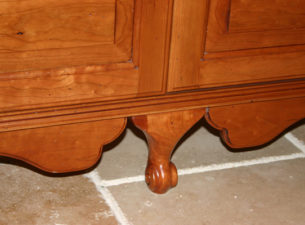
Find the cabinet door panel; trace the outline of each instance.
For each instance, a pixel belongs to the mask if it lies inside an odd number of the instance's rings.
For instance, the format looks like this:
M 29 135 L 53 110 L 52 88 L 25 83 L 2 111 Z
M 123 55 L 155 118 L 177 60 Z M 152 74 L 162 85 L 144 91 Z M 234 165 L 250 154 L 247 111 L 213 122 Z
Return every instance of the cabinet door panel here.
M 292 1 L 282 0 L 278 0 L 272 1 L 272 4 L 266 4 L 266 0 L 231 0 L 230 15 L 228 23 L 228 30 L 231 32 L 246 32 L 274 30 L 285 29 L 296 29 L 305 28 L 305 6 L 304 8 L 305 0 L 296 0 Z
M 28 0 L 24 1 L 16 0 L 0 1 L 0 112 L 10 112 L 16 110 L 43 107 L 84 103 L 136 97 L 140 95 L 152 95 L 164 92 L 165 71 L 168 48 L 168 39 L 170 32 L 168 24 L 171 11 L 171 0 L 60 0 Z
M 206 52 L 213 52 L 259 48 L 280 46 L 305 44 L 305 0 L 297 0 L 293 1 L 283 0 L 270 1 L 258 0 L 254 1 L 250 0 L 211 0 L 209 18 L 207 39 L 206 40 Z
M 254 1 L 248 0 L 195 0 L 188 2 L 181 0 L 176 0 L 174 4 L 171 51 L 170 59 L 168 91 L 178 91 L 192 89 L 217 87 L 233 85 L 246 84 L 303 78 L 305 73 L 305 26 L 303 18 L 305 14 L 305 0 L 297 0 L 292 3 L 286 0 L 268 1 L 258 0 Z
M 133 1 L 98 0 L 86 0 L 82 1 L 68 0 L 59 1 L 57 0 L 47 0 L 43 1 L 35 0 L 24 1 L 14 0 L 0 2 L 0 73 L 45 69 L 59 67 L 79 66 L 84 65 L 126 61 L 131 58 L 131 51 L 133 7 Z M 118 39 L 128 47 L 123 49 L 117 44 Z M 126 22 L 122 24 L 116 22 L 116 17 L 122 18 Z M 124 33 L 121 28 L 124 24 Z

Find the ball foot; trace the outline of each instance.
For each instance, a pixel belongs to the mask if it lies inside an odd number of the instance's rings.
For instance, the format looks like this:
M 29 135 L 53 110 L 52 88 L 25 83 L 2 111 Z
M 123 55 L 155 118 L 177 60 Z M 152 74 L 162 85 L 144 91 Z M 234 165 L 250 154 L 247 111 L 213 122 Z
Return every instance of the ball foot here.
M 171 161 L 170 163 L 166 165 L 162 164 L 157 165 L 149 164 L 146 169 L 145 178 L 145 180 L 148 186 L 152 192 L 160 194 L 166 193 L 168 190 L 176 186 L 178 181 L 178 176 L 176 167 Z

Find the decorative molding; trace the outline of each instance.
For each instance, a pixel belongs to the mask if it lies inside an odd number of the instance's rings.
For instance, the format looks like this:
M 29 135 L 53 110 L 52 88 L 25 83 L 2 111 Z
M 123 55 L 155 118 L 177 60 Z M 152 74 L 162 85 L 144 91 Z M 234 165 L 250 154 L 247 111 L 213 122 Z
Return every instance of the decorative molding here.
M 271 101 L 250 103 L 226 106 L 218 107 L 212 107 L 207 110 L 205 117 L 209 124 L 220 131 L 221 137 L 226 144 L 232 148 L 243 148 L 259 146 L 269 142 L 281 134 L 285 129 L 304 118 L 305 118 L 305 99 L 303 96 L 302 98 L 290 99 L 278 101 Z
M 117 138 L 123 131 L 126 125 L 126 119 L 121 119 L 105 120 L 93 122 L 72 124 L 42 128 L 31 129 L 9 132 L 4 132 L 0 133 L 0 155 L 6 156 L 24 161 L 47 172 L 59 173 L 79 171 L 87 169 L 95 165 L 100 158 L 103 146 Z
M 143 131 L 147 139 L 149 146 L 149 155 L 148 162 L 145 174 L 145 180 L 149 187 L 153 192 L 161 194 L 164 193 L 171 188 L 177 186 L 178 179 L 177 170 L 175 166 L 170 160 L 172 152 L 175 146 L 185 133 L 197 122 L 203 117 L 205 110 L 203 109 L 198 109 L 194 110 L 181 111 L 157 114 L 142 116 L 138 116 L 131 118 L 136 126 Z
M 247 85 L 242 85 L 212 89 L 202 89 L 195 92 L 186 92 L 147 97 L 129 98 L 125 99 L 104 101 L 97 99 L 93 99 L 89 102 L 79 102 L 59 103 L 56 105 L 47 105 L 33 106 L 30 108 L 19 108 L 3 109 L 0 115 L 0 132 L 8 131 L 51 126 L 108 119 L 118 118 L 156 113 L 184 110 L 207 107 L 223 106 L 233 104 L 256 102 L 271 100 L 275 100 L 301 97 L 305 97 L 305 79 L 297 79 L 299 80 L 285 81 Z

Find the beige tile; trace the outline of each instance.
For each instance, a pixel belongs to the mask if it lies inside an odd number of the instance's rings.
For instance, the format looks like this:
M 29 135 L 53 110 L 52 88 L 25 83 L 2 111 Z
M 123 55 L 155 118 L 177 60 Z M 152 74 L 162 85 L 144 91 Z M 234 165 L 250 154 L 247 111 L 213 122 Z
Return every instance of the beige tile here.
M 240 152 L 228 150 L 222 143 L 218 135 L 213 134 L 200 124 L 196 126 L 185 136 L 173 155 L 172 159 L 178 169 L 193 167 L 218 163 L 238 161 L 270 156 L 284 155 L 299 152 L 292 144 L 283 137 L 268 145 L 252 150 L 242 151 Z M 103 153 L 102 159 L 97 169 L 103 179 L 114 179 L 129 176 L 143 175 L 146 165 L 148 152 L 148 148 L 143 135 L 140 131 L 130 126 L 130 123 L 125 135 L 123 135 L 119 141 L 107 148 L 109 150 Z
M 238 161 L 254 159 L 263 157 L 283 155 L 288 155 L 294 153 L 300 152 L 301 151 L 291 144 L 286 138 L 282 137 L 264 146 L 259 147 L 251 149 L 236 150 L 228 149 L 221 141 L 217 133 L 213 134 L 205 128 L 202 125 L 194 134 L 189 137 L 179 146 L 172 159 L 175 163 L 178 168 L 184 168 L 193 167 L 218 163 L 234 162 Z
M 100 175 L 104 179 L 114 179 L 123 177 L 128 176 L 133 176 L 137 175 L 142 174 L 145 169 L 148 153 L 148 148 L 145 140 L 137 136 L 131 129 L 127 129 L 119 141 L 113 143 L 109 146 L 106 146 L 107 150 L 103 152 L 102 158 L 97 168 L 96 168 Z
M 298 159 L 261 165 L 224 170 L 192 175 L 182 176 L 178 186 L 165 195 L 158 195 L 150 193 L 145 187 L 144 183 L 136 183 L 109 188 L 111 191 L 130 221 L 135 225 L 154 225 L 158 224 L 167 225 L 221 225 L 225 224 L 236 225 L 300 225 L 305 224 L 305 159 Z
M 293 130 L 292 129 L 292 134 L 296 136 L 297 138 L 305 143 L 305 125 L 303 122 L 302 124 L 298 126 L 298 127 Z
M 117 223 L 109 208 L 101 198 L 96 190 L 95 186 L 82 176 L 73 176 L 61 178 L 59 177 L 46 177 L 30 170 L 13 165 L 0 164 L 0 225 L 53 225 L 57 224 L 74 225 L 78 224 L 95 225 L 99 224 L 108 225 L 113 225 Z

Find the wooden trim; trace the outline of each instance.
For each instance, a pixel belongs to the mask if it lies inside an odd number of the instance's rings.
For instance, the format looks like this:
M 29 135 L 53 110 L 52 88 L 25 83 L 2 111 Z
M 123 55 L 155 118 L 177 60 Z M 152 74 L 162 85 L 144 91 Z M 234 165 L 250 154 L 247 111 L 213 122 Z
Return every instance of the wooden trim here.
M 24 161 L 45 171 L 53 173 L 61 173 L 77 171 L 88 169 L 96 164 L 100 158 L 103 145 L 107 144 L 115 139 L 124 131 L 126 124 L 126 119 L 121 119 L 107 120 L 84 123 L 72 124 L 45 128 L 29 129 L 22 131 L 6 132 L 0 133 L 0 137 L 3 140 L 0 144 L 0 155 L 15 158 Z
M 299 78 L 304 77 L 305 65 L 305 51 L 298 51 L 292 52 L 293 48 L 288 52 L 280 52 L 272 54 L 262 54 L 264 51 L 259 54 L 248 55 L 242 56 L 242 52 L 240 57 L 228 57 L 207 59 L 201 62 L 200 67 L 200 72 L 199 83 L 201 88 L 214 87 L 228 85 L 235 85 L 249 83 L 266 82 L 274 80 L 281 80 Z
M 223 141 L 232 148 L 244 148 L 262 145 L 274 139 L 290 126 L 304 118 L 305 114 L 305 98 L 298 98 L 296 99 L 289 99 L 278 101 L 263 102 L 249 103 L 236 105 L 216 107 L 209 108 L 206 113 L 205 117 L 209 124 L 220 131 Z
M 165 93 L 168 59 L 169 61 L 169 50 L 171 29 L 170 29 L 172 14 L 172 8 L 173 0 L 142 0 L 142 11 L 141 9 L 142 17 L 140 31 L 140 36 L 139 71 L 140 75 L 139 88 L 139 96 L 151 94 L 158 94 Z
M 112 64 L 95 66 L 77 67 L 39 71 L 24 72 L 20 72 L 2 75 L 0 78 L 0 97 L 1 111 L 7 108 L 15 108 L 22 107 L 29 105 L 51 104 L 55 105 L 61 102 L 78 101 L 88 101 L 88 99 L 101 98 L 105 100 L 133 97 L 136 96 L 138 89 L 139 74 L 132 63 L 120 63 L 116 64 Z
M 38 127 L 52 126 L 62 124 L 69 124 L 82 122 L 125 117 L 166 112 L 217 106 L 255 102 L 268 101 L 280 99 L 299 98 L 305 97 L 305 78 L 300 80 L 284 81 L 280 81 L 276 83 L 266 83 L 250 85 L 244 85 L 214 89 L 205 89 L 194 92 L 182 93 L 176 93 L 151 97 L 132 98 L 123 100 L 106 101 L 82 103 L 78 103 L 67 105 L 44 106 L 46 107 L 21 108 L 13 110 L 8 109 L 0 114 L 0 131 L 4 131 L 24 129 Z
M 204 3 L 202 0 L 194 0 L 190 1 L 180 0 L 176 0 L 174 4 L 173 20 L 170 55 L 169 68 L 169 72 L 168 91 L 173 91 L 181 89 L 181 87 L 186 88 L 198 88 L 200 62 L 203 50 L 203 42 L 206 31 L 205 27 L 206 23 L 206 14 L 208 6 L 207 2 Z
M 142 0 L 135 0 L 134 7 L 134 18 L 133 41 L 132 58 L 133 64 L 137 67 L 139 66 L 139 62 L 140 44 L 141 23 L 142 11 L 142 4 L 143 4 Z
M 129 56 L 129 59 L 125 61 L 131 60 L 132 54 L 133 43 L 132 43 L 134 32 L 134 22 L 133 24 L 134 18 L 134 4 L 135 0 L 116 0 L 116 18 L 115 29 L 116 27 L 114 41 L 115 45 Z

